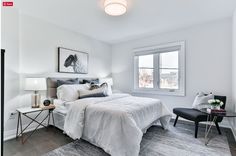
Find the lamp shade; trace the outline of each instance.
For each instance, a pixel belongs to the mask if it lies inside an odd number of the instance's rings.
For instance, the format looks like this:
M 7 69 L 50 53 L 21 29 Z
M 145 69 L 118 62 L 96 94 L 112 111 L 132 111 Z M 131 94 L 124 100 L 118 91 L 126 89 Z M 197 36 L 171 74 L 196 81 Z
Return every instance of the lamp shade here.
M 46 86 L 46 79 L 44 78 L 26 78 L 25 81 L 25 90 L 38 91 L 42 90 L 46 90 L 47 89 Z
M 106 77 L 108 78 L 100 78 L 99 81 L 101 83 L 105 83 L 105 82 L 110 85 L 113 86 L 113 79 L 110 77 Z

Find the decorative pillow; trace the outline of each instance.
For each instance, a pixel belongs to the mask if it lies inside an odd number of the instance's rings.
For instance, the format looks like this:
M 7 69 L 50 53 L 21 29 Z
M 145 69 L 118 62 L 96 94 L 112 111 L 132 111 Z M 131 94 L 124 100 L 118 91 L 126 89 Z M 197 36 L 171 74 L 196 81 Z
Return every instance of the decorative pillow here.
M 57 88 L 57 95 L 58 99 L 65 101 L 74 101 L 78 99 L 79 97 L 78 89 L 79 90 L 89 90 L 89 85 L 87 84 L 75 84 L 73 85 L 61 85 L 61 86 Z
M 101 87 L 103 87 L 103 85 L 107 85 L 108 87 L 108 84 L 106 83 L 102 83 L 101 85 L 97 84 L 92 84 L 90 85 L 90 89 L 88 90 L 92 90 L 97 89 Z
M 103 84 L 98 88 L 91 90 L 79 90 L 79 97 L 80 99 L 84 98 L 93 97 L 103 97 L 108 96 L 108 85 L 105 83 Z
M 199 92 L 195 98 L 194 102 L 193 103 L 192 108 L 199 109 L 205 108 L 209 108 L 208 100 L 213 99 L 214 99 L 214 95 L 213 94 L 209 94 L 207 95 L 202 92 Z
M 65 84 L 67 85 L 72 84 L 80 84 L 83 82 L 80 82 L 78 78 L 74 78 L 76 79 L 62 80 L 57 80 L 57 87 L 58 87 Z
M 110 84 L 109 86 L 109 84 L 105 82 L 105 83 L 100 84 L 102 85 L 96 84 L 91 84 L 90 89 L 91 90 L 97 89 L 103 86 L 104 85 L 108 86 L 107 87 L 107 94 L 108 96 L 112 95 L 112 89 Z
M 83 82 L 81 83 L 86 84 L 86 83 L 93 84 L 99 84 L 99 79 L 83 79 Z
M 97 84 L 91 84 L 90 87 L 89 91 L 90 90 L 92 90 L 100 88 L 101 86 Z

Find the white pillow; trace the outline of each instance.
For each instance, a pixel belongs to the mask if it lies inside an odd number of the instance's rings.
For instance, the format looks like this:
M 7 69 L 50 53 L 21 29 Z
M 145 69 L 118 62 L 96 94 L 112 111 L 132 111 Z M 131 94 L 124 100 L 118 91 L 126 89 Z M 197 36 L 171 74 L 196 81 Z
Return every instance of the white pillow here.
M 209 107 L 208 100 L 213 99 L 214 99 L 214 95 L 212 94 L 205 95 L 203 92 L 199 92 L 195 98 L 193 103 L 192 108 L 198 109 L 207 108 Z
M 106 89 L 108 89 L 107 94 L 109 96 L 113 94 L 112 92 L 112 88 L 110 84 L 108 84 L 108 88 Z
M 83 99 L 82 98 L 97 97 L 103 97 L 108 96 L 108 85 L 104 85 L 96 89 L 90 90 L 85 90 L 83 89 L 79 90 L 79 98 Z
M 75 84 L 73 85 L 62 85 L 57 88 L 57 95 L 58 99 L 60 99 L 64 101 L 74 101 L 78 99 L 79 98 L 79 94 L 78 90 L 89 90 L 89 85 L 87 84 Z

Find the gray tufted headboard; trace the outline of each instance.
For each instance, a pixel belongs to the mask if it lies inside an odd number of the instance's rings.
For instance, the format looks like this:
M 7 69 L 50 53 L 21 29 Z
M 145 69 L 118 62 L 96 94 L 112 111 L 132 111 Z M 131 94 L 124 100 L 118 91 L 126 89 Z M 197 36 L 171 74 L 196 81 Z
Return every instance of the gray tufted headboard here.
M 68 78 L 52 77 L 48 77 L 47 80 L 47 98 L 51 98 L 53 99 L 57 98 L 57 80 L 65 80 L 74 79 L 75 77 L 74 78 L 70 77 L 72 78 Z M 79 81 L 83 81 L 84 79 L 88 80 L 92 80 L 96 78 L 79 78 L 78 77 Z

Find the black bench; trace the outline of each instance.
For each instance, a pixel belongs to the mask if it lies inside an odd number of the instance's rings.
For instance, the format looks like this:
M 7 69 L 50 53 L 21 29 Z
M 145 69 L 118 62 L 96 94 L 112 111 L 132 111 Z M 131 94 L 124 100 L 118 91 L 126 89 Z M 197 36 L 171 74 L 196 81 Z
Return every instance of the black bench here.
M 195 123 L 195 138 L 197 138 L 198 130 L 198 126 L 200 121 L 201 122 L 207 121 L 207 115 L 204 113 L 196 109 L 188 108 L 174 108 L 173 111 L 173 113 L 177 115 L 174 124 L 175 127 L 177 122 L 177 121 L 179 117 L 181 117 L 188 120 L 196 122 Z M 220 107 L 223 109 L 225 109 L 226 101 L 226 96 L 221 96 L 215 95 L 214 98 L 217 99 L 221 100 L 224 104 L 224 105 Z M 219 133 L 220 135 L 221 133 L 220 128 L 218 123 L 222 121 L 223 119 L 223 117 L 218 117 L 215 123 L 215 125 Z

